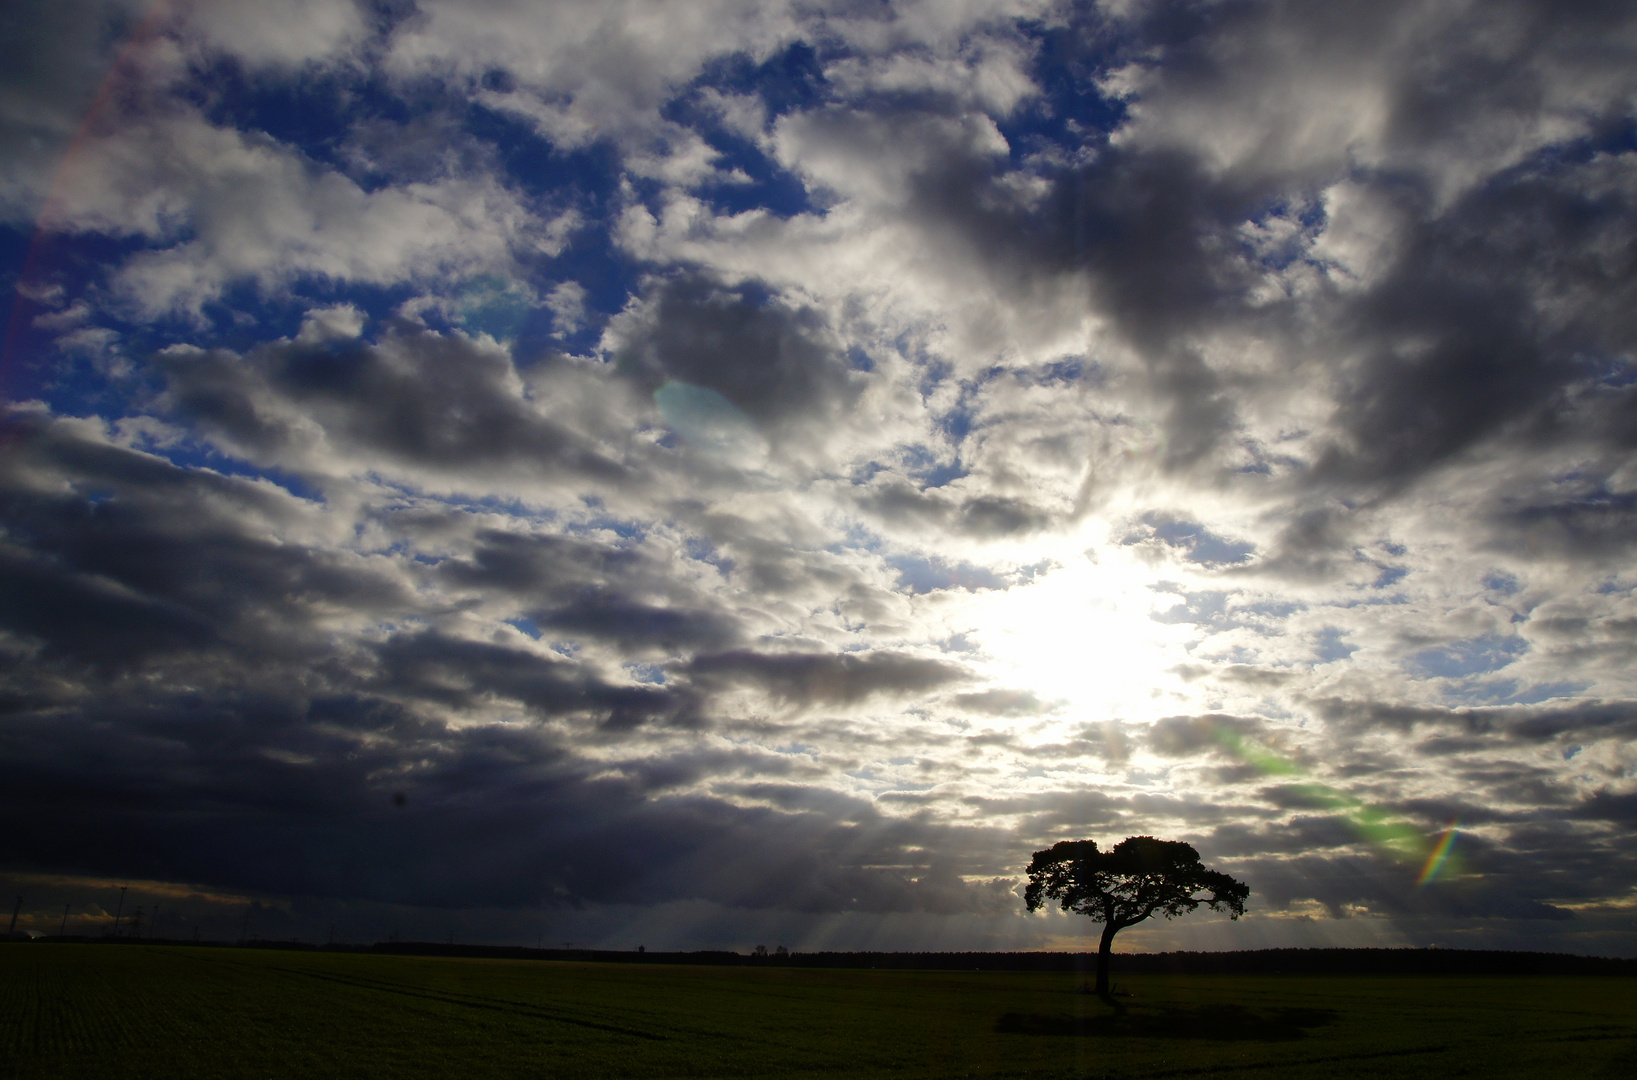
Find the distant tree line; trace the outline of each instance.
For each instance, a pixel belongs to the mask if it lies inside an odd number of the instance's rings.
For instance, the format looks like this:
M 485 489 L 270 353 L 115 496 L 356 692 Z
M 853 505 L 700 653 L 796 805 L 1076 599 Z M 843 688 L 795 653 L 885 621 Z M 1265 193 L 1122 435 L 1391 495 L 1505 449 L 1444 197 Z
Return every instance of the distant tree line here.
M 1637 975 L 1637 959 L 1620 959 L 1537 952 L 1397 948 L 1285 948 L 1227 952 L 1115 953 L 1111 962 L 1116 974 L 1163 973 L 1188 974 L 1420 974 Z M 806 968 L 1095 972 L 1096 952 L 791 952 L 760 956 L 717 950 L 687 952 L 535 949 L 516 947 L 403 942 L 354 947 L 360 950 L 421 955 L 487 956 L 608 962 L 744 966 L 773 963 Z
M 1114 974 L 1361 974 L 1532 975 L 1563 976 L 1584 975 L 1637 976 L 1637 960 L 1522 951 L 1391 948 L 1286 948 L 1227 952 L 1114 953 L 1111 961 Z M 405 941 L 359 945 L 260 940 L 242 944 L 248 948 L 598 962 L 741 966 L 780 964 L 807 968 L 978 971 L 1051 971 L 1087 974 L 1095 971 L 1097 953 L 1031 952 L 790 952 L 762 957 L 721 950 L 678 952 L 576 949 L 572 950 Z M 78 935 L 49 935 L 24 944 L 44 947 L 56 942 L 229 947 L 229 942 L 113 938 Z

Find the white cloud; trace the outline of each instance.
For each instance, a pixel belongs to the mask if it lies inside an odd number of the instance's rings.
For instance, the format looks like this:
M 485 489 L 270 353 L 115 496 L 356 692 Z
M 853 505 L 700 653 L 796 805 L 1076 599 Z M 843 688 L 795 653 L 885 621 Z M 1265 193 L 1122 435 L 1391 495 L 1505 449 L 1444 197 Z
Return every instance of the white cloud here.
M 350 303 L 327 307 L 311 309 L 303 317 L 301 328 L 295 340 L 302 344 L 314 344 L 330 341 L 350 340 L 359 337 L 365 324 L 365 315 Z
M 59 229 L 141 235 L 158 245 L 131 258 L 116 275 L 116 291 L 146 318 L 172 312 L 195 314 L 232 284 L 249 281 L 266 293 L 276 293 L 300 277 L 383 284 L 441 278 L 509 267 L 515 250 L 560 251 L 565 241 L 564 218 L 540 220 L 518 195 L 488 176 L 453 178 L 368 190 L 273 141 L 210 125 L 198 114 L 186 110 L 126 128 L 86 146 L 58 189 L 47 224 Z
M 1005 117 L 1039 91 L 1028 73 L 1032 52 L 1014 37 L 979 33 L 965 39 L 947 53 L 848 57 L 831 65 L 825 73 L 843 95 L 853 97 L 869 94 L 931 94 L 945 97 L 962 107 L 980 109 L 994 116 Z
M 1637 82 L 1618 58 L 1633 47 L 1632 30 L 1619 19 L 1554 20 L 1545 8 L 1526 3 L 1431 3 L 1410 0 L 1384 5 L 1332 5 L 1321 8 L 1273 3 L 1242 8 L 1225 17 L 1211 34 L 1157 53 L 1110 75 L 1109 89 L 1129 99 L 1130 120 L 1113 138 L 1123 146 L 1171 146 L 1199 154 L 1213 169 L 1243 174 L 1284 176 L 1305 185 L 1340 177 L 1351 169 L 1414 170 L 1430 184 L 1442 203 L 1545 147 L 1590 134 L 1598 117 L 1626 111 Z M 1472 80 L 1457 89 L 1424 81 L 1430 71 L 1460 66 Z
M 253 0 L 186 0 L 175 13 L 180 23 L 176 33 L 207 50 L 224 52 L 252 67 L 299 67 L 305 64 L 331 62 L 347 57 L 360 45 L 371 29 L 355 0 L 282 0 L 277 5 Z
M 626 131 L 646 131 L 656 123 L 658 108 L 673 89 L 694 76 L 708 57 L 739 52 L 762 58 L 793 36 L 795 25 L 788 6 L 739 0 L 715 0 L 699 5 L 658 5 L 631 0 L 611 4 L 594 0 L 549 4 L 504 0 L 481 0 L 477 3 L 434 0 L 421 4 L 420 16 L 395 33 L 387 61 L 389 69 L 402 75 L 441 74 L 474 81 L 500 70 L 517 83 L 517 89 L 481 97 L 495 107 L 508 107 L 534 116 L 550 138 L 572 147 L 594 133 L 617 136 Z
M 546 306 L 552 311 L 554 328 L 560 334 L 572 333 L 582 327 L 586 312 L 585 303 L 587 293 L 584 287 L 577 282 L 565 281 L 554 287 L 546 298 Z

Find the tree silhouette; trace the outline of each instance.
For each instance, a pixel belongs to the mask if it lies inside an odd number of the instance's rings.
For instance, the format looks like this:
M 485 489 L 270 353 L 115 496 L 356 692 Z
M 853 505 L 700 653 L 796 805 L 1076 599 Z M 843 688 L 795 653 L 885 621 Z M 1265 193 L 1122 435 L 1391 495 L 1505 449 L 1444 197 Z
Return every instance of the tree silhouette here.
M 1203 903 L 1214 910 L 1226 910 L 1234 920 L 1243 914 L 1250 887 L 1226 874 L 1202 867 L 1197 851 L 1187 843 L 1142 836 L 1127 838 L 1105 853 L 1091 840 L 1063 841 L 1035 854 L 1028 869 L 1029 883 L 1024 896 L 1030 913 L 1054 900 L 1066 911 L 1078 912 L 1104 924 L 1097 961 L 1096 994 L 1109 996 L 1108 970 L 1113 938 L 1118 931 L 1161 913 L 1168 918 L 1193 911 Z

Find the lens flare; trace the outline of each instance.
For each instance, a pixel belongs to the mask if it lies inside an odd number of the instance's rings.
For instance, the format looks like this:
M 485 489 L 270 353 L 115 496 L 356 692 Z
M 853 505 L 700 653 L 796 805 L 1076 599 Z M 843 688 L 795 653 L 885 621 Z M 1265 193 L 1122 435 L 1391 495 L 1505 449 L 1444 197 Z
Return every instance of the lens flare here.
M 1459 818 L 1453 820 L 1431 852 L 1417 881 L 1418 888 L 1423 887 L 1435 879 L 1444 866 L 1452 849 L 1453 843 L 1459 831 Z
M 1397 862 L 1421 866 L 1416 885 L 1422 887 L 1433 881 L 1448 864 L 1454 838 L 1458 830 L 1458 821 L 1452 822 L 1436 843 L 1430 843 L 1426 834 L 1411 823 L 1395 818 L 1387 811 L 1320 782 L 1308 781 L 1296 785 L 1296 789 L 1315 804 L 1336 811 L 1357 836 Z M 1217 724 L 1214 736 L 1226 749 L 1270 776 L 1298 777 L 1301 771 L 1296 764 L 1248 740 L 1225 725 Z
M 175 5 L 175 0 L 152 0 L 138 25 L 123 39 L 78 129 L 57 163 L 50 185 L 37 212 L 34 230 L 13 295 L 11 314 L 0 349 L 0 402 L 6 398 L 15 355 L 22 346 L 23 328 L 32 323 L 32 315 L 38 308 L 28 285 L 48 280 L 47 267 L 55 207 L 63 196 L 66 179 L 72 175 L 93 141 L 98 124 L 104 121 L 119 99 L 122 80 L 132 78 L 140 51 L 158 36 Z

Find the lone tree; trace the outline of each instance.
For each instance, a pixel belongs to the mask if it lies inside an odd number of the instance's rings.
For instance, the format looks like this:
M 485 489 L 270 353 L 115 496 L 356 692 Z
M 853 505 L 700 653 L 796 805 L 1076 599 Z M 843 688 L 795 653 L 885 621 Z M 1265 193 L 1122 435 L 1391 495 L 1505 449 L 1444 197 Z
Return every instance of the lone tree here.
M 1113 938 L 1118 931 L 1159 913 L 1170 918 L 1193 911 L 1203 903 L 1236 919 L 1243 914 L 1250 887 L 1226 874 L 1202 867 L 1197 851 L 1188 843 L 1140 836 L 1125 839 L 1107 852 L 1100 852 L 1095 840 L 1063 841 L 1035 854 L 1028 869 L 1029 881 L 1024 897 L 1030 913 L 1051 901 L 1104 924 L 1098 956 L 1095 993 L 1109 996 L 1109 963 Z

